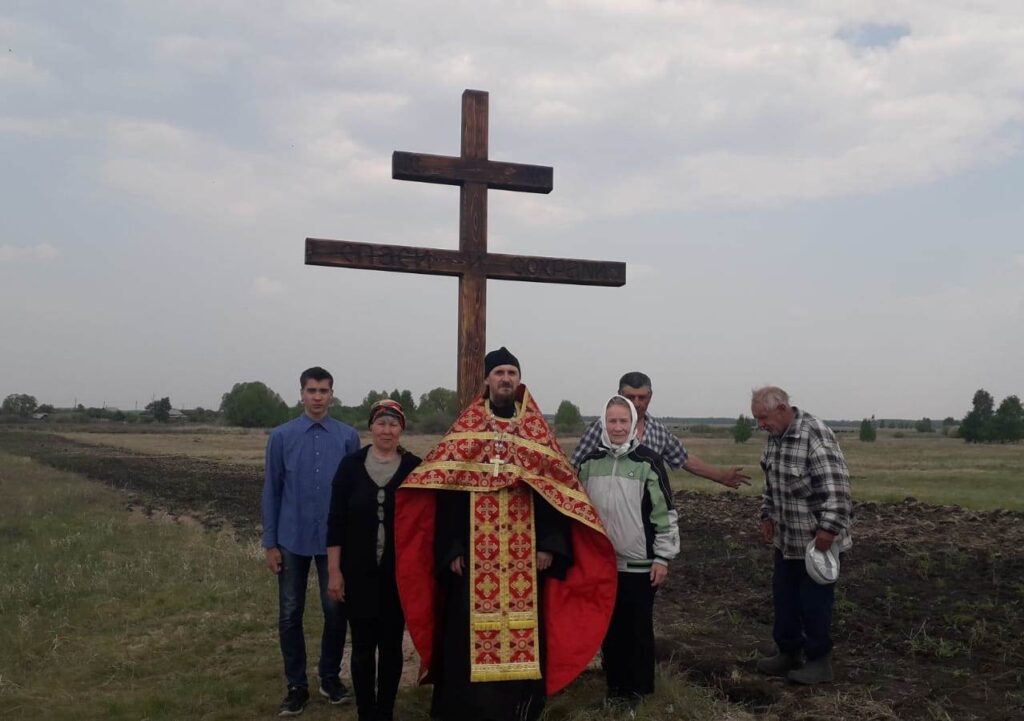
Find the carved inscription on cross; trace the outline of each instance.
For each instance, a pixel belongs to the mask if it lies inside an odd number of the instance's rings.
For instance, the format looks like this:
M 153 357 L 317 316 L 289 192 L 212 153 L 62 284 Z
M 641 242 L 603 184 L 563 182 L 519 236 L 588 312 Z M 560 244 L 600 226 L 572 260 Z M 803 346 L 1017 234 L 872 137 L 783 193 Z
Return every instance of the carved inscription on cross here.
M 408 246 L 374 244 L 306 238 L 306 264 L 315 265 L 454 276 L 459 277 L 458 344 L 458 390 L 460 406 L 465 408 L 481 389 L 486 335 L 486 279 L 493 279 L 603 286 L 621 286 L 625 284 L 625 263 L 498 254 L 487 251 L 487 192 L 489 188 L 524 192 L 549 193 L 552 189 L 553 168 L 495 161 L 488 159 L 488 93 L 467 89 L 462 95 L 462 123 L 461 154 L 457 157 L 395 151 L 392 158 L 392 174 L 394 179 L 455 185 L 460 187 L 459 251 Z

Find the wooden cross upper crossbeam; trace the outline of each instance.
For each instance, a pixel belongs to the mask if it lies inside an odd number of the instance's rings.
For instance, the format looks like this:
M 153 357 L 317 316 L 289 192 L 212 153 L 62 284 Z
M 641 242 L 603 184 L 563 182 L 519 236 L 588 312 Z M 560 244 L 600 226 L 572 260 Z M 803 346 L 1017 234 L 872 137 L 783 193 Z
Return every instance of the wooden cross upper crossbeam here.
M 514 191 L 549 194 L 553 188 L 553 171 L 551 167 L 501 162 L 493 160 L 423 154 L 395 151 L 392 157 L 392 174 L 394 179 L 454 185 L 461 185 L 467 182 L 485 183 L 489 188 Z
M 551 167 L 493 161 L 488 158 L 488 93 L 466 89 L 462 99 L 461 153 L 458 157 L 396 151 L 392 155 L 392 176 L 396 179 L 460 186 L 459 250 L 452 250 L 306 238 L 306 264 L 399 272 L 457 276 L 459 280 L 458 383 L 460 404 L 465 407 L 478 391 L 482 377 L 486 324 L 486 279 L 492 279 L 602 286 L 621 286 L 625 284 L 625 263 L 489 253 L 487 249 L 487 190 L 495 189 L 548 194 L 553 189 Z

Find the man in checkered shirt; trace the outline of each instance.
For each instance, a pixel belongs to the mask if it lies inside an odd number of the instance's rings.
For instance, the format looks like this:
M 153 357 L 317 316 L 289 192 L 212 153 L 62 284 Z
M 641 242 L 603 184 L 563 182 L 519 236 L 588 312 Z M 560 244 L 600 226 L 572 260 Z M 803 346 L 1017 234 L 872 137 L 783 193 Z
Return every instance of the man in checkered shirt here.
M 788 394 L 780 388 L 769 386 L 753 391 L 751 409 L 759 428 L 768 431 L 769 435 L 760 463 L 766 474 L 760 520 L 763 540 L 774 545 L 773 599 L 774 603 L 773 637 L 778 648 L 776 655 L 758 660 L 756 668 L 764 674 L 784 676 L 798 683 L 810 684 L 833 681 L 830 632 L 835 584 L 820 585 L 811 579 L 805 568 L 806 547 L 812 539 L 821 552 L 833 548 L 841 554 L 852 546 L 849 530 L 852 514 L 848 468 L 836 438 L 824 422 L 790 404 Z
M 749 476 L 742 473 L 742 467 L 721 469 L 705 462 L 693 454 L 688 453 L 678 438 L 663 424 L 646 412 L 653 394 L 651 380 L 645 373 L 631 372 L 622 376 L 619 382 L 618 394 L 630 400 L 636 408 L 638 418 L 637 437 L 641 443 L 659 454 L 667 465 L 675 469 L 682 468 L 693 474 L 719 483 L 733 489 L 749 484 Z M 571 463 L 578 469 L 585 458 L 600 446 L 602 433 L 601 422 L 599 418 L 586 429 L 571 457 Z

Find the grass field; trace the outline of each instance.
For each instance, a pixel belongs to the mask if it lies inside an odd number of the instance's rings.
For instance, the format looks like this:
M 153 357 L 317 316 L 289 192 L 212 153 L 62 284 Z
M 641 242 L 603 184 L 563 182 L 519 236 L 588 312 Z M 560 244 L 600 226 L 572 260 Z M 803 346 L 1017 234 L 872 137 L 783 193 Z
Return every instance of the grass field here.
M 957 505 L 980 510 L 998 508 L 1024 510 L 1024 445 L 975 445 L 938 435 L 914 434 L 899 439 L 882 431 L 876 443 L 863 443 L 849 435 L 841 436 L 840 441 L 851 470 L 853 495 L 857 501 L 901 501 L 908 497 L 938 505 Z M 143 434 L 78 432 L 61 434 L 82 442 L 113 446 L 148 454 L 184 455 L 206 460 L 262 466 L 267 432 L 260 430 L 219 431 L 198 430 L 194 432 L 147 433 Z M 688 450 L 715 465 L 742 465 L 754 481 L 745 493 L 760 493 L 760 469 L 758 465 L 764 437 L 759 434 L 743 445 L 724 438 L 683 438 Z M 676 472 L 671 475 L 677 488 L 719 492 L 722 487 L 684 472 Z M 407 447 L 422 455 L 436 442 L 437 436 L 413 436 L 404 438 Z M 562 445 L 568 453 L 575 445 L 577 438 L 563 438 Z
M 273 588 L 261 571 L 256 543 L 240 544 L 234 537 L 124 512 L 124 495 L 100 485 L 6 454 L 0 454 L 0 520 L 5 548 L 0 565 L 0 612 L 5 620 L 0 633 L 0 691 L 5 718 L 30 719 L 236 719 L 251 718 L 255 707 L 270 708 L 280 693 L 277 667 L 268 663 L 267 649 L 275 648 Z
M 284 690 L 276 633 L 276 585 L 265 569 L 255 539 L 241 541 L 228 533 L 212 533 L 187 523 L 125 511 L 125 494 L 20 457 L 0 452 L 0 535 L 5 547 L 0 566 L 0 716 L 5 719 L 125 719 L 198 719 L 223 721 L 272 718 Z M 654 720 L 683 719 L 694 721 L 751 718 L 748 714 L 677 678 L 662 675 L 658 694 L 647 701 L 636 718 Z M 604 681 L 590 672 L 549 702 L 546 721 L 609 721 L 622 717 L 599 709 Z M 429 688 L 404 688 L 400 694 L 398 714 L 409 721 L 428 719 Z M 353 707 L 332 708 L 315 696 L 303 718 L 355 719 Z M 305 631 L 314 656 L 319 630 L 315 597 L 311 586 Z
M 255 535 L 265 431 L 179 428 L 163 432 L 71 432 L 60 436 L 26 431 L 0 434 L 0 618 L 0 717 L 16 719 L 255 719 L 272 717 L 283 692 L 276 632 L 276 585 L 263 566 Z M 915 504 L 861 506 L 855 553 L 840 600 L 836 630 L 842 650 L 837 686 L 810 691 L 767 682 L 751 671 L 754 649 L 771 636 L 767 565 L 754 527 L 759 481 L 741 497 L 685 493 L 681 529 L 684 550 L 656 609 L 663 662 L 658 693 L 643 705 L 637 719 L 664 720 L 828 718 L 844 721 L 876 719 L 1024 718 L 1024 688 L 1018 640 L 1024 620 L 1024 541 L 1020 515 L 1003 511 L 983 513 Z M 910 495 L 929 503 L 985 508 L 1023 508 L 1024 446 L 971 446 L 940 436 L 883 437 L 871 445 L 843 435 L 856 500 L 901 500 Z M 604 683 L 598 671 L 589 671 L 550 702 L 544 721 L 609 721 L 619 717 L 599 708 Z M 686 440 L 689 450 L 718 465 L 737 464 L 756 472 L 761 443 L 701 437 Z M 399 710 L 407 721 L 426 720 L 429 689 L 407 687 L 400 693 Z M 306 717 L 352 720 L 354 711 L 313 703 Z M 676 486 L 716 492 L 720 486 L 676 472 Z M 314 649 L 319 615 L 311 588 L 306 635 Z M 406 445 L 422 455 L 437 436 L 409 436 Z

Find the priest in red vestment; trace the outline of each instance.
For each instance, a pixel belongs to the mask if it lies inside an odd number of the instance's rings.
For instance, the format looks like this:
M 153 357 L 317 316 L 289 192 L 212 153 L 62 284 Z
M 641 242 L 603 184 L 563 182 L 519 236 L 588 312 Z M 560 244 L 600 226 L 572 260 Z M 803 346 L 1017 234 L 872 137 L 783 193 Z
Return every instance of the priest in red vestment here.
M 597 513 L 528 390 L 520 382 L 520 362 L 504 347 L 485 356 L 485 392 L 464 409 L 446 435 L 396 491 L 396 576 L 408 628 L 422 660 L 420 682 L 435 684 L 431 715 L 444 721 L 533 721 L 542 711 L 545 698 L 571 682 L 595 655 L 605 635 L 614 604 L 617 574 L 614 552 Z

